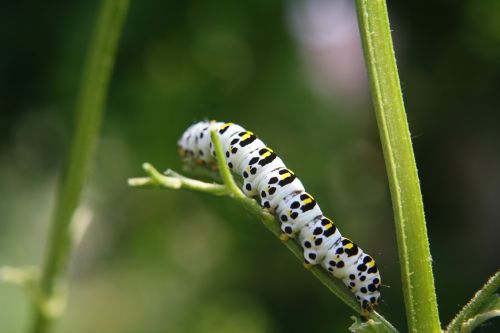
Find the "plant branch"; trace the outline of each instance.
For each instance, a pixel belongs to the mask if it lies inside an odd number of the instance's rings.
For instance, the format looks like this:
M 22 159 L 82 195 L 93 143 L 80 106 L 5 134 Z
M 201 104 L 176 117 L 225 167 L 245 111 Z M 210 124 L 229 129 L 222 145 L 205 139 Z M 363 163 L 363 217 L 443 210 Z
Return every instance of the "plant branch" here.
M 218 195 L 227 195 L 243 206 L 247 210 L 255 216 L 259 218 L 267 229 L 273 233 L 279 240 L 282 233 L 279 223 L 272 214 L 265 210 L 254 200 L 245 196 L 237 186 L 232 175 L 227 167 L 225 158 L 222 152 L 220 141 L 217 135 L 212 133 L 212 141 L 215 146 L 218 163 L 225 185 L 211 184 L 187 178 L 171 171 L 167 176 L 161 175 L 154 167 L 147 163 L 144 164 L 144 169 L 149 177 L 133 178 L 127 180 L 130 186 L 142 188 L 152 186 L 177 190 L 182 188 Z M 359 304 L 353 295 L 341 280 L 335 278 L 319 266 L 314 266 L 308 270 L 317 278 L 333 293 L 351 308 L 359 314 L 363 315 Z M 303 254 L 303 249 L 295 239 L 291 239 L 282 242 L 302 263 L 304 261 Z M 398 332 L 383 316 L 376 312 L 372 312 L 367 317 L 381 323 L 384 327 L 386 332 Z M 193 185 L 189 187 L 181 185 L 188 181 Z
M 441 332 L 432 269 L 432 265 L 420 187 L 407 119 L 404 107 L 393 47 L 385 0 L 356 0 L 359 25 L 375 110 L 388 176 L 394 212 L 397 238 L 409 332 Z
M 117 45 L 128 6 L 129 0 L 106 0 L 101 4 L 97 21 L 86 59 L 78 97 L 75 108 L 76 113 L 75 130 L 69 152 L 68 158 L 58 185 L 55 205 L 52 216 L 46 251 L 42 265 L 41 274 L 37 287 L 40 300 L 40 304 L 34 304 L 34 320 L 31 332 L 38 333 L 47 332 L 51 323 L 61 312 L 55 313 L 49 309 L 55 300 L 64 299 L 64 277 L 71 250 L 70 222 L 79 203 L 80 195 L 89 167 L 92 155 L 96 144 L 107 93 Z
M 213 183 L 214 184 L 207 183 L 197 180 L 185 177 L 171 170 L 167 170 L 164 176 L 159 172 L 149 163 L 144 163 L 143 166 L 144 170 L 150 177 L 132 178 L 128 180 L 128 185 L 134 187 L 152 187 L 174 189 L 185 189 L 208 193 L 219 196 L 224 195 L 229 195 L 230 191 L 228 190 L 227 186 Z
M 461 332 L 462 326 L 466 322 L 482 312 L 484 308 L 491 299 L 498 291 L 500 287 L 500 271 L 497 271 L 494 275 L 490 277 L 486 283 L 463 308 L 450 323 L 447 328 L 445 332 L 454 333 Z

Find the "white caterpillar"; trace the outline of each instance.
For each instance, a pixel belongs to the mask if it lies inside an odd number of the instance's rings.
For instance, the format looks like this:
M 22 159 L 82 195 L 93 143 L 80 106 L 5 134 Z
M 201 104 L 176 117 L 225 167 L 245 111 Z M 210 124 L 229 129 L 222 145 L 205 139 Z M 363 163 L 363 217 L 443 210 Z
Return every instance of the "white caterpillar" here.
M 283 161 L 269 148 L 251 132 L 236 124 L 211 121 L 204 121 L 193 124 L 185 131 L 178 142 L 181 157 L 185 162 L 203 164 L 211 166 L 216 165 L 215 147 L 211 141 L 210 132 L 214 129 L 221 142 L 228 166 L 233 173 L 241 177 L 242 181 L 241 190 L 249 197 L 258 199 L 262 207 L 274 214 L 281 222 L 281 229 L 287 237 L 297 237 L 304 250 L 305 263 L 309 265 L 320 265 L 345 284 L 355 295 L 365 313 L 372 311 L 379 302 L 381 278 L 375 261 L 352 241 L 342 236 L 332 220 L 324 216 L 315 199 L 305 191 L 304 186 L 291 170 L 287 169 Z

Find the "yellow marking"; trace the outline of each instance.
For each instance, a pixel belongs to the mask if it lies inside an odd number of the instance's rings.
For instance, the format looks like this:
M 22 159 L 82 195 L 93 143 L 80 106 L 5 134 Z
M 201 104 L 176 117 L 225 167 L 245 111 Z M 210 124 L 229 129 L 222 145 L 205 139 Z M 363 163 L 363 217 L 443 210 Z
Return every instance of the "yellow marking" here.
M 248 131 L 242 136 L 240 141 L 244 141 L 249 138 L 253 135 L 253 133 L 249 131 Z
M 303 201 L 303 202 L 305 205 L 310 203 L 314 200 L 312 198 L 308 198 L 304 200 Z
M 369 268 L 372 268 L 375 264 L 374 260 L 371 261 L 367 264 Z
M 292 213 L 292 210 L 289 210 L 288 213 L 289 217 Z
M 286 173 L 280 176 L 282 177 L 279 179 L 284 180 L 288 178 L 292 176 L 291 175 L 290 173 Z
M 310 269 L 315 265 L 308 263 L 304 263 L 303 266 L 304 264 L 304 268 L 309 269 Z
M 279 238 L 281 239 L 279 240 L 286 241 L 290 238 L 287 234 L 283 233 L 281 234 L 280 234 Z
M 349 249 L 353 248 L 354 244 L 353 243 L 349 243 L 345 245 L 346 250 L 347 249 Z
M 222 130 L 232 125 L 234 123 L 228 122 L 230 123 L 225 123 L 219 128 Z
M 271 153 L 272 152 L 269 151 L 265 152 L 262 156 L 263 160 L 264 159 L 271 155 Z
M 331 223 L 327 224 L 325 227 L 324 225 L 325 230 L 329 230 L 332 226 L 333 228 L 333 223 Z

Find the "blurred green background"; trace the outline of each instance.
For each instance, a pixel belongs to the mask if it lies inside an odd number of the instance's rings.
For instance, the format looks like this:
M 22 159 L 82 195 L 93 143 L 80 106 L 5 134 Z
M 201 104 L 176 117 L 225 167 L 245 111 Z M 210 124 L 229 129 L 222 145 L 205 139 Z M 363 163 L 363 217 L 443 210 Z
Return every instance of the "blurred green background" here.
M 353 312 L 327 291 L 261 224 L 227 199 L 187 192 L 130 189 L 126 184 L 127 177 L 142 175 L 141 163 L 148 160 L 160 169 L 181 169 L 176 146 L 177 139 L 190 123 L 206 118 L 234 121 L 255 132 L 283 157 L 321 204 L 323 211 L 335 218 L 341 230 L 377 259 L 385 286 L 380 311 L 404 332 L 404 311 L 390 199 L 383 160 L 360 47 L 353 0 L 275 1 L 132 1 L 119 48 L 98 148 L 81 203 L 93 220 L 72 258 L 67 313 L 57 325 L 56 332 L 345 332 Z M 491 0 L 466 0 L 450 1 L 388 3 L 403 90 L 422 184 L 442 323 L 446 323 L 499 266 L 500 202 L 500 2 Z M 21 1 L 0 4 L 0 265 L 38 265 L 43 252 L 56 181 L 72 135 L 74 104 L 82 66 L 99 1 Z M 24 292 L 15 286 L 0 284 L 0 332 L 26 332 L 31 310 Z M 483 331 L 496 331 L 499 321 L 488 323 Z

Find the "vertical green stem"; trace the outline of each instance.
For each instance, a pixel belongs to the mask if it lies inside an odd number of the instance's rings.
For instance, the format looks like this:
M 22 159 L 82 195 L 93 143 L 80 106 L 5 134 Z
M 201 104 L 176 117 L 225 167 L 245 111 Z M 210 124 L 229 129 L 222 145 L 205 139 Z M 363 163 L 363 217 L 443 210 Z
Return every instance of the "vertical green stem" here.
M 392 42 L 385 0 L 356 0 L 359 25 L 372 94 L 388 175 L 395 219 L 397 238 L 409 332 L 441 332 L 432 269 L 432 259 L 430 253 L 419 181 L 401 91 Z
M 32 332 L 36 333 L 47 332 L 55 316 L 51 309 L 55 300 L 61 298 L 59 294 L 70 254 L 70 236 L 69 232 L 70 222 L 79 202 L 81 192 L 86 176 L 97 139 L 106 98 L 117 46 L 123 23 L 128 7 L 129 0 L 103 0 L 100 6 L 99 14 L 87 55 L 76 106 L 75 130 L 68 157 L 59 183 L 55 206 L 53 211 L 48 241 L 40 277 L 38 303 L 34 305 L 35 316 L 32 328 Z

